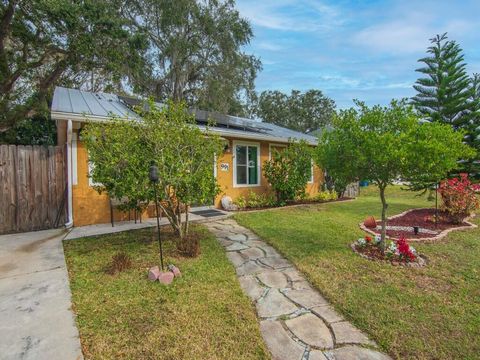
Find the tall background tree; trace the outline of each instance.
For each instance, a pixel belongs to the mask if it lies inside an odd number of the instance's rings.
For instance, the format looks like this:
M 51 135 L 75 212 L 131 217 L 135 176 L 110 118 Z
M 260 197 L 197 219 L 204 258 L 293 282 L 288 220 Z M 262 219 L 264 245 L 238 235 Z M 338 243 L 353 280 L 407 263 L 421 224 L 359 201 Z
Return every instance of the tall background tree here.
M 48 113 L 48 102 L 54 85 L 65 83 L 80 86 L 86 82 L 81 78 L 93 73 L 97 82 L 103 81 L 119 88 L 124 79 L 143 67 L 143 53 L 146 49 L 146 42 L 139 32 L 132 32 L 131 22 L 120 15 L 118 0 L 92 0 L 80 1 L 58 0 L 8 0 L 0 2 L 0 131 L 4 131 L 31 114 Z
M 463 52 L 458 43 L 453 40 L 449 40 L 446 33 L 430 39 L 431 45 L 427 50 L 428 55 L 418 60 L 425 65 L 415 71 L 425 76 L 418 79 L 413 87 L 418 92 L 412 99 L 412 103 L 420 115 L 427 121 L 438 122 L 450 125 L 456 130 L 465 130 L 465 142 L 478 150 L 480 149 L 478 136 L 480 123 L 479 108 L 479 81 L 478 76 L 468 77 Z M 478 156 L 470 161 L 463 161 L 457 170 L 462 172 L 479 173 L 475 166 Z
M 265 91 L 260 94 L 256 111 L 256 114 L 266 122 L 275 124 L 302 132 L 311 132 L 323 128 L 331 123 L 335 110 L 335 105 L 334 101 L 326 96 L 319 90 L 312 89 L 303 93 L 297 90 L 292 90 L 290 96 L 280 91 Z
M 163 100 L 169 98 L 175 101 L 185 100 L 189 106 L 236 115 L 246 115 L 246 105 L 254 95 L 254 80 L 261 67 L 260 61 L 252 55 L 247 54 L 243 49 L 253 37 L 252 28 L 246 19 L 242 18 L 235 8 L 235 0 L 162 0 L 126 0 L 126 13 L 141 31 L 146 33 L 150 41 L 149 56 L 149 69 L 132 80 L 137 92 Z

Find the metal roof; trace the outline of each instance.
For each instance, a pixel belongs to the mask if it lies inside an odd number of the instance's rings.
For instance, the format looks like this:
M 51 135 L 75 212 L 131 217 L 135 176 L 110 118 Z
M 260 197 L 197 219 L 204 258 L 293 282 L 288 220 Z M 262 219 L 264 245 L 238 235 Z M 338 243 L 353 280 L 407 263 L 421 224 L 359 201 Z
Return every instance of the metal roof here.
M 96 93 L 61 87 L 56 86 L 51 107 L 52 118 L 58 120 L 67 120 L 84 121 L 88 120 L 105 121 L 114 116 L 121 118 L 140 120 L 141 118 L 131 108 L 138 100 L 106 93 Z M 304 140 L 313 145 L 317 144 L 317 137 L 298 132 L 269 123 L 202 110 L 192 109 L 191 112 L 195 114 L 198 125 L 202 128 L 206 125 L 209 119 L 213 120 L 216 125 L 209 127 L 212 131 L 225 136 L 234 136 L 247 139 L 252 139 L 287 142 L 291 139 Z

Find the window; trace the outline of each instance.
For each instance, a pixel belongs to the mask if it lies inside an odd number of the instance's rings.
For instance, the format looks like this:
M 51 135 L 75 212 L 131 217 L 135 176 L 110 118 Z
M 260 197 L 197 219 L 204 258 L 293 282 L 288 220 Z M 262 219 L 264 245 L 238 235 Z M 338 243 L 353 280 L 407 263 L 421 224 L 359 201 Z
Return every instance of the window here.
M 314 181 L 314 163 L 312 158 L 311 163 L 311 165 L 309 173 L 309 179 L 308 183 L 313 183 Z
M 239 143 L 234 145 L 234 186 L 256 186 L 260 184 L 259 178 L 260 170 L 260 148 L 258 144 Z

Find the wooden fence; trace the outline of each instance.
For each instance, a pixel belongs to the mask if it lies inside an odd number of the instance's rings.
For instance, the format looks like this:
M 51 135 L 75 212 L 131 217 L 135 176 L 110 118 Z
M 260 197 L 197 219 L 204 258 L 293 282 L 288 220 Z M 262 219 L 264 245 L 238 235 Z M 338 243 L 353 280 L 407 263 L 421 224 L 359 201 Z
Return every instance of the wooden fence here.
M 0 233 L 21 232 L 54 228 L 64 224 L 66 217 L 66 201 L 65 190 L 66 186 L 64 149 L 59 147 L 0 145 Z

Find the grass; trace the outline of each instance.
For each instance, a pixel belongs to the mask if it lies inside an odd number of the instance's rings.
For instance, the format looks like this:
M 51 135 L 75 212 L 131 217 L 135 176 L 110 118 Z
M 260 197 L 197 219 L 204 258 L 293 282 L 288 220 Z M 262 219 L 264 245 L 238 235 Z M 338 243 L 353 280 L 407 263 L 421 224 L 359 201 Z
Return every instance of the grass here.
M 447 238 L 436 243 L 414 244 L 418 251 L 428 257 L 428 266 L 420 269 L 414 268 L 393 267 L 389 264 L 366 260 L 353 253 L 349 246 L 358 237 L 364 235 L 357 225 L 368 215 L 380 216 L 381 206 L 376 188 L 369 187 L 356 201 L 333 203 L 267 211 L 237 214 L 236 218 L 239 223 L 252 229 L 292 261 L 329 300 L 335 307 L 357 326 L 370 335 L 384 350 L 397 359 L 480 359 L 480 229 L 452 232 Z M 391 187 L 387 195 L 390 216 L 410 208 L 434 206 L 423 197 L 418 197 L 397 187 Z M 475 219 L 477 225 L 480 221 Z
M 201 239 L 201 255 L 195 259 L 178 257 L 175 252 L 171 233 L 166 228 L 161 230 L 167 240 L 165 245 L 166 263 L 173 263 L 181 269 L 183 276 L 174 280 L 170 287 L 150 282 L 146 278 L 149 267 L 159 263 L 158 248 L 152 229 L 147 229 L 64 242 L 73 299 L 84 355 L 88 359 L 268 359 L 269 356 L 260 334 L 253 306 L 240 288 L 233 268 L 227 259 L 223 249 L 204 227 L 198 225 L 191 228 Z M 132 267 L 113 276 L 106 273 L 113 256 L 124 251 L 131 259 Z

